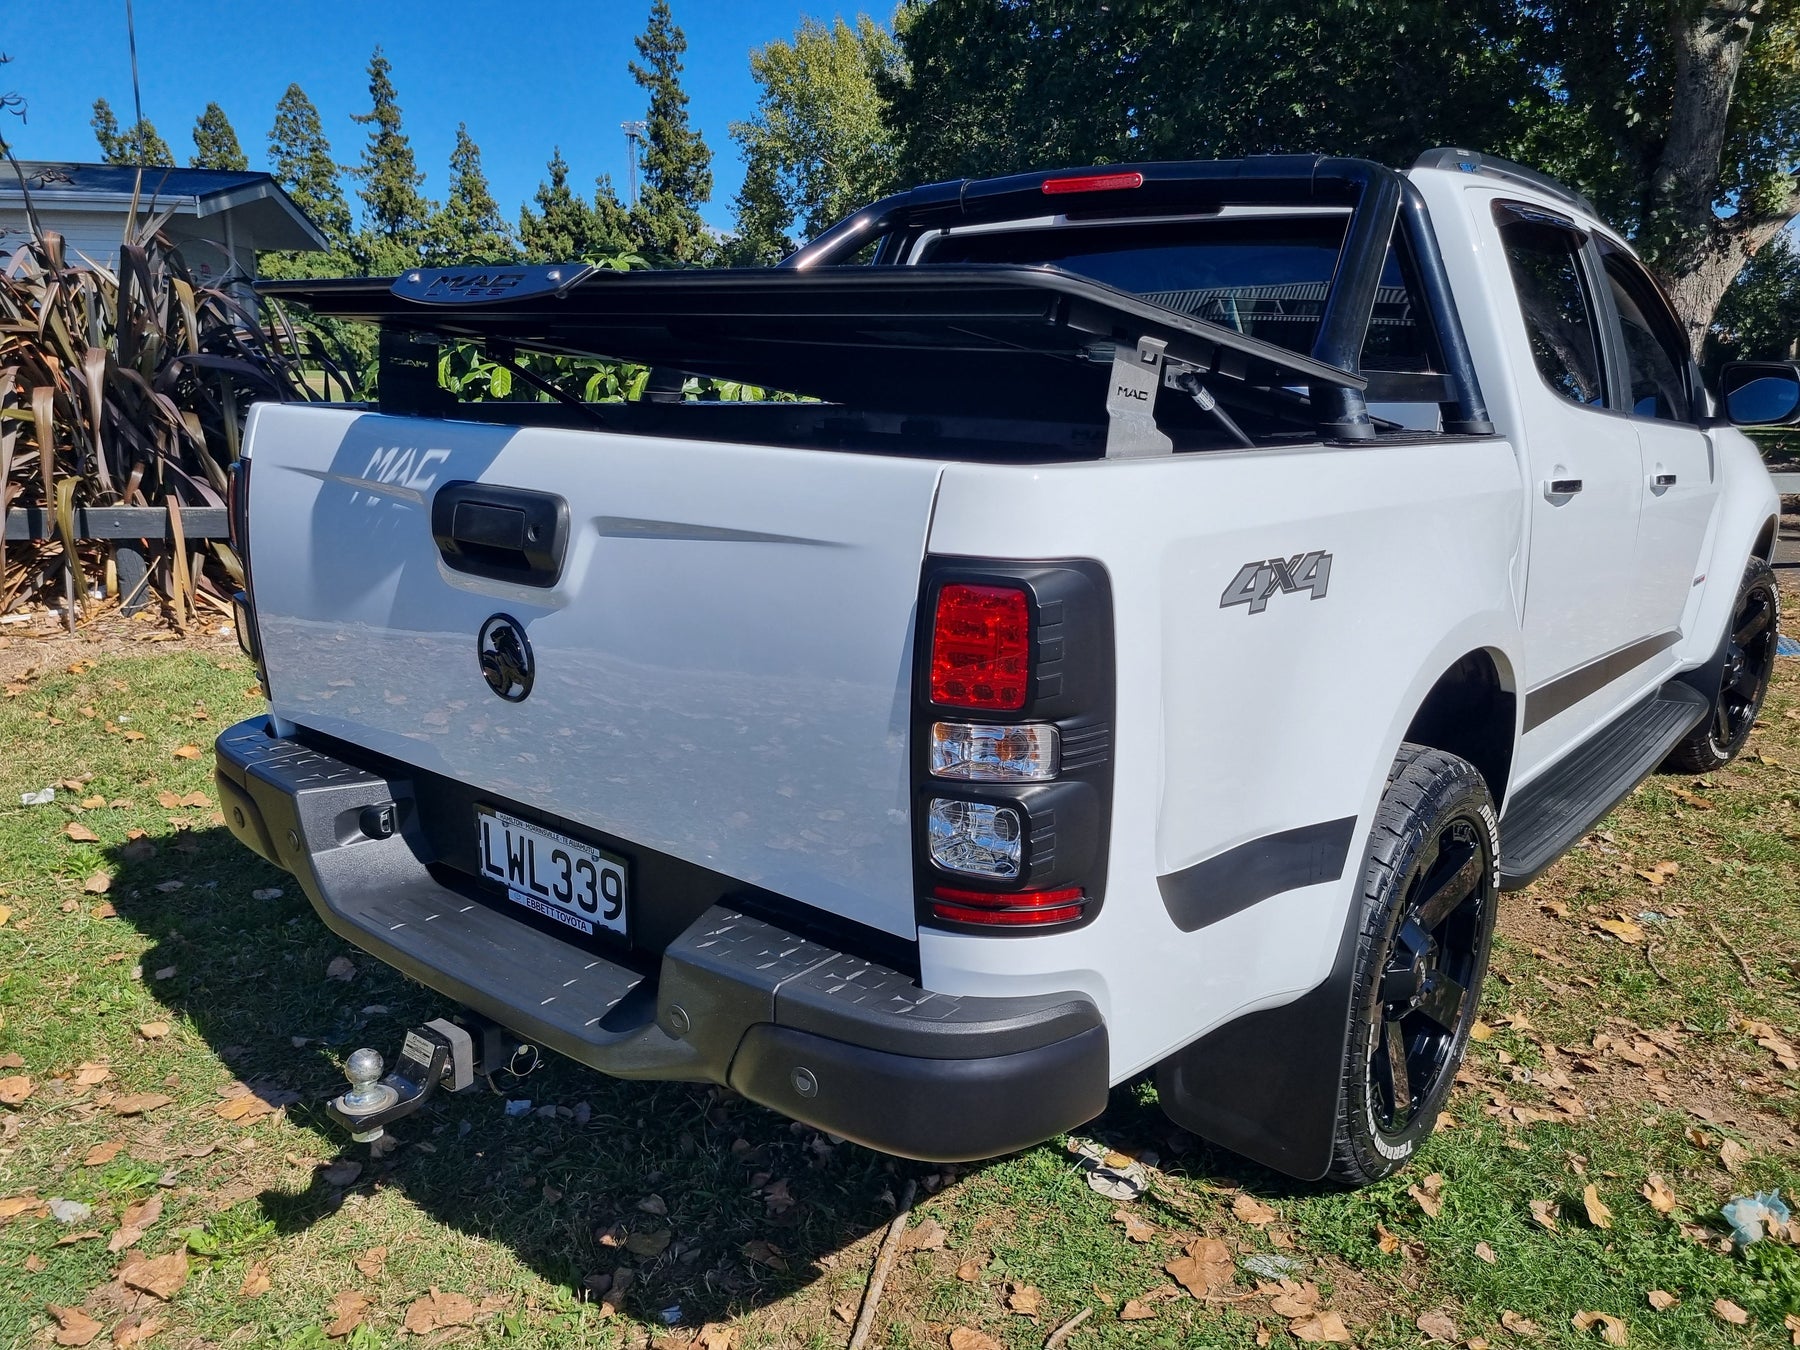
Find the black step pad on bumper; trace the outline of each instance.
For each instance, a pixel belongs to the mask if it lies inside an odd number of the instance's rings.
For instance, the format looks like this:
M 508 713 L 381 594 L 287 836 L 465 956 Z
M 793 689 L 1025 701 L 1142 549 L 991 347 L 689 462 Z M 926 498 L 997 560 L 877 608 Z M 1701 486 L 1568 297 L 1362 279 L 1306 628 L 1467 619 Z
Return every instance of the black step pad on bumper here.
M 1517 790 L 1507 804 L 1501 823 L 1501 886 L 1517 890 L 1529 884 L 1662 762 L 1675 745 L 1711 712 L 1708 699 L 1689 686 L 1677 680 L 1614 719 L 1545 774 Z
M 324 921 L 342 937 L 422 983 L 544 1046 L 613 1076 L 718 1082 L 818 1127 L 882 1150 L 930 1160 L 962 1161 L 1025 1147 L 1090 1119 L 1106 1106 L 1107 1036 L 1096 1005 L 1078 993 L 1000 999 L 959 997 L 927 992 L 906 974 L 832 948 L 724 904 L 712 906 L 642 970 L 594 954 L 478 901 L 441 881 L 413 814 L 413 787 L 271 734 L 266 718 L 227 729 L 217 740 L 217 784 L 228 825 L 243 843 L 296 876 Z M 386 839 L 370 838 L 360 827 L 366 807 L 396 805 L 400 829 Z

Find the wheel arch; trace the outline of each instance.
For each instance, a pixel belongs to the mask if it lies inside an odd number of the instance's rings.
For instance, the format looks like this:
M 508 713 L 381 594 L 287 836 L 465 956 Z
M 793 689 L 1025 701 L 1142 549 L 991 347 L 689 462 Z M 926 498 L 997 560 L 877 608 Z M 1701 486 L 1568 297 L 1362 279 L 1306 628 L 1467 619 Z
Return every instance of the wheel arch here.
M 1497 807 L 1504 803 L 1516 746 L 1517 694 L 1511 665 L 1503 653 L 1487 646 L 1466 652 L 1440 673 L 1413 715 L 1401 740 L 1442 750 L 1468 761 L 1482 774 Z

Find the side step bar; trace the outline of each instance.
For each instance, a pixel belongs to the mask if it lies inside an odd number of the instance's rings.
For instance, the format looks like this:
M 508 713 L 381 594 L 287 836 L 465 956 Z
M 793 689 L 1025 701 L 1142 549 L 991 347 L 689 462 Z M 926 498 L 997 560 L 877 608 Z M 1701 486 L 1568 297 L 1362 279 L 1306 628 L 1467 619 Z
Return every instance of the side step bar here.
M 1529 884 L 1600 820 L 1666 757 L 1676 744 L 1711 713 L 1710 700 L 1689 685 L 1674 680 L 1609 723 L 1538 778 L 1520 788 L 1508 802 L 1501 823 L 1500 887 L 1513 891 Z

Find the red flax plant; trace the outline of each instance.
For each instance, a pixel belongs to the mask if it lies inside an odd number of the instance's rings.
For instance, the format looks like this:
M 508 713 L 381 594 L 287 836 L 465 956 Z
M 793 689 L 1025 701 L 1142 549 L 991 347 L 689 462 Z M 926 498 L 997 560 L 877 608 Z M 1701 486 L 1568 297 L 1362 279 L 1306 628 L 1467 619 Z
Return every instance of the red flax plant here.
M 31 237 L 0 273 L 0 508 L 40 507 L 55 524 L 55 538 L 27 545 L 16 560 L 8 557 L 0 530 L 0 614 L 22 606 L 60 579 L 72 602 L 88 600 L 90 568 L 106 555 L 77 536 L 78 507 L 149 506 L 167 509 L 169 548 L 152 576 L 176 623 L 185 625 L 203 602 L 229 614 L 226 591 L 242 578 L 240 564 L 224 541 L 188 541 L 182 526 L 183 508 L 222 506 L 246 411 L 255 400 L 314 400 L 348 385 L 315 336 L 272 308 L 269 328 L 229 290 L 197 284 L 163 231 L 172 213 L 134 199 L 116 270 L 68 254 L 59 234 L 42 229 L 26 195 Z M 154 171 L 145 171 L 139 183 L 153 187 Z M 77 603 L 67 610 L 73 628 Z

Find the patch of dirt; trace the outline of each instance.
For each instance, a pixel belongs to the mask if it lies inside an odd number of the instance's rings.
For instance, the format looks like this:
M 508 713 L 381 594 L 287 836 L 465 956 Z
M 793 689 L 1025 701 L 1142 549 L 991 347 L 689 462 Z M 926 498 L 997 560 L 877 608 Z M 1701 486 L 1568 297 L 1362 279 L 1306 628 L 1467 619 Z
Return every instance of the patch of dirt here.
M 16 679 L 29 670 L 44 672 L 61 669 L 77 661 L 122 655 L 145 655 L 155 651 L 197 651 L 219 659 L 238 652 L 236 639 L 227 622 L 213 615 L 183 632 L 150 609 L 130 619 L 111 606 L 94 617 L 80 623 L 73 635 L 50 614 L 33 615 L 31 622 L 0 626 L 0 682 Z

